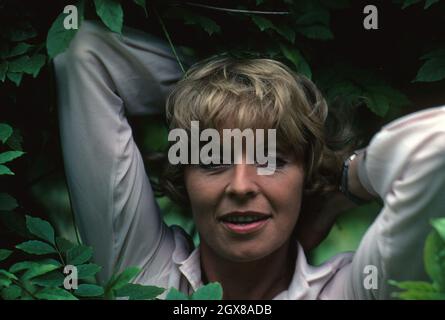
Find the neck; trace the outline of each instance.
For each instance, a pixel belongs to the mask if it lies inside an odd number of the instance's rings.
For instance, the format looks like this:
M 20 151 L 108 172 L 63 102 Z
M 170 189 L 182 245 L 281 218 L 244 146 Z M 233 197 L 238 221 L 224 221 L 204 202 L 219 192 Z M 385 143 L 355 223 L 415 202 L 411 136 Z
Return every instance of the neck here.
M 288 287 L 293 275 L 297 253 L 297 247 L 288 241 L 280 248 L 268 256 L 258 260 L 246 262 L 236 262 L 230 261 L 214 253 L 203 241 L 200 246 L 201 264 L 203 283 L 216 282 L 222 283 L 223 291 L 223 299 L 264 299 L 269 300 L 273 298 Z

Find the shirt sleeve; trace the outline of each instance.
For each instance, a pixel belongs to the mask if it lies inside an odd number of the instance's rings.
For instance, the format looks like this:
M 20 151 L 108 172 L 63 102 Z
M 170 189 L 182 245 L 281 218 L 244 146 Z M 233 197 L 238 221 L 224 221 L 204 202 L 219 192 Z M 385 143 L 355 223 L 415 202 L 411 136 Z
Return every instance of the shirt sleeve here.
M 372 188 L 383 199 L 384 207 L 362 240 L 351 264 L 339 273 L 344 282 L 344 297 L 348 299 L 389 299 L 395 288 L 388 284 L 388 280 L 404 281 L 408 280 L 429 281 L 424 269 L 423 258 L 423 250 L 426 237 L 431 230 L 430 219 L 444 215 L 445 201 L 445 107 L 438 107 L 417 112 L 399 119 L 385 126 L 372 140 L 369 145 L 365 162 L 360 176 L 366 175 Z M 372 284 L 371 274 L 378 281 Z
M 174 243 L 172 232 L 163 222 L 146 173 L 141 155 L 133 139 L 131 128 L 126 118 L 127 114 L 147 114 L 160 113 L 164 106 L 165 98 L 172 86 L 182 75 L 176 61 L 165 43 L 147 34 L 131 29 L 125 29 L 122 35 L 112 33 L 100 24 L 92 21 L 84 21 L 66 52 L 56 57 L 54 63 L 58 94 L 60 133 L 67 182 L 73 209 L 83 242 L 94 248 L 94 261 L 103 267 L 99 277 L 100 282 L 107 281 L 113 272 L 129 266 L 137 266 L 157 272 L 156 267 L 165 263 L 164 259 L 171 259 Z

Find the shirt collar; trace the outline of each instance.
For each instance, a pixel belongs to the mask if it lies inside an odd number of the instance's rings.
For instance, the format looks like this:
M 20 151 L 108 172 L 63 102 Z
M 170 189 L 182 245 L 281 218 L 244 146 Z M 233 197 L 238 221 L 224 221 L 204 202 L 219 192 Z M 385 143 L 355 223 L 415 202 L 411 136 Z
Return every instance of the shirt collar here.
M 316 281 L 324 278 L 328 275 L 333 273 L 333 266 L 330 264 L 325 264 L 321 266 L 315 267 L 308 264 L 303 248 L 297 241 L 298 253 L 293 276 L 288 289 L 283 291 L 276 296 L 273 300 L 291 300 L 312 299 L 316 299 L 319 293 L 325 285 L 325 281 Z M 200 255 L 199 248 L 195 248 L 187 258 L 178 256 L 174 257 L 174 262 L 179 265 L 179 269 L 184 277 L 187 279 L 194 291 L 203 286 L 201 275 Z

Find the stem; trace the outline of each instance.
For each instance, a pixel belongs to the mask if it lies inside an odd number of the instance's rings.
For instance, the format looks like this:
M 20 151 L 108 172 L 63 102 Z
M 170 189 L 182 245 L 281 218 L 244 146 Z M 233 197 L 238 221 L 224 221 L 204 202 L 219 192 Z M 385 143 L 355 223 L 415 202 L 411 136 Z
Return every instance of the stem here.
M 12 279 L 12 281 L 14 284 L 18 286 L 33 298 L 33 299 L 38 300 L 39 300 L 36 296 L 24 287 L 19 281 Z
M 55 244 L 55 247 L 59 256 L 60 259 L 63 265 L 66 266 L 66 264 L 64 260 L 60 250 L 57 244 Z
M 185 70 L 177 53 L 174 46 L 169 34 L 164 23 L 162 19 L 158 13 L 155 7 L 153 6 L 152 8 L 162 28 L 165 35 L 174 54 L 181 69 L 184 74 L 185 72 Z
M 208 9 L 219 11 L 235 13 L 251 14 L 272 15 L 288 15 L 292 13 L 288 11 L 267 11 L 249 10 L 237 9 L 221 7 L 217 7 L 198 3 L 189 2 L 185 2 L 186 5 Z

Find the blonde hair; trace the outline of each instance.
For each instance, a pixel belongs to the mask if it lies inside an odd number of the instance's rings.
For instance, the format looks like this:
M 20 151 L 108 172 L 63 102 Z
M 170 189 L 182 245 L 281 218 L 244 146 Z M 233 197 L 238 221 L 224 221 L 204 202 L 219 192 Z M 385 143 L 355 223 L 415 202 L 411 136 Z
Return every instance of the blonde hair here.
M 201 62 L 191 67 L 169 96 L 166 105 L 166 115 L 169 129 L 180 128 L 189 131 L 192 119 L 200 122 L 200 129 L 209 128 L 221 128 L 229 122 L 232 128 L 272 128 L 277 129 L 277 144 L 286 150 L 292 150 L 298 158 L 303 160 L 305 171 L 305 195 L 321 194 L 336 189 L 343 157 L 342 152 L 335 152 L 327 146 L 325 134 L 325 123 L 328 113 L 328 106 L 322 94 L 310 80 L 303 76 L 297 74 L 280 62 L 268 59 L 237 59 L 226 57 L 220 57 Z M 167 164 L 164 173 L 158 181 L 164 193 L 177 203 L 188 205 L 188 198 L 183 179 L 183 166 Z

